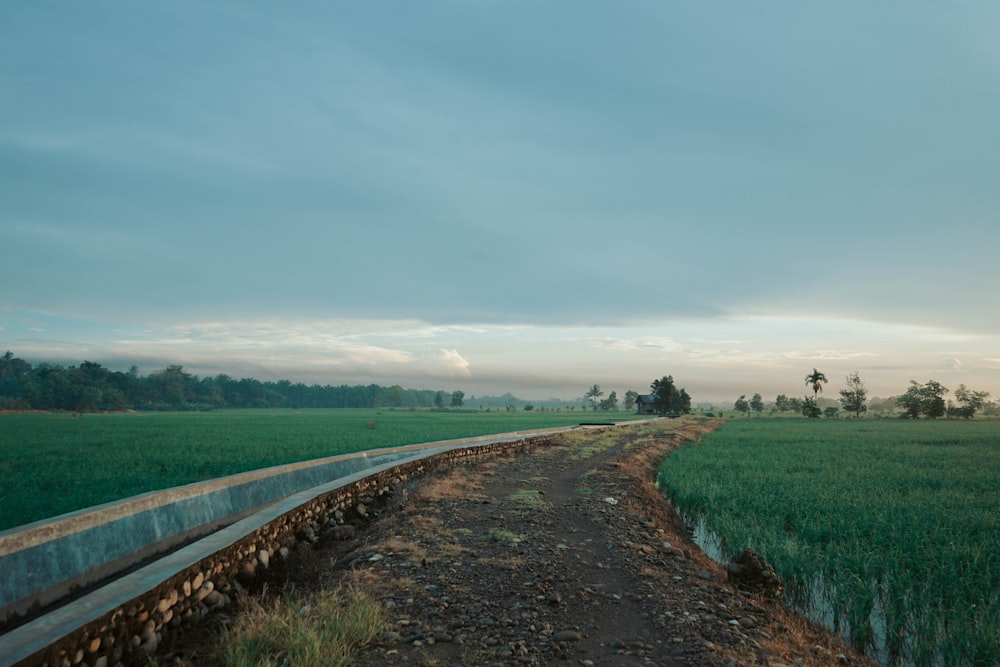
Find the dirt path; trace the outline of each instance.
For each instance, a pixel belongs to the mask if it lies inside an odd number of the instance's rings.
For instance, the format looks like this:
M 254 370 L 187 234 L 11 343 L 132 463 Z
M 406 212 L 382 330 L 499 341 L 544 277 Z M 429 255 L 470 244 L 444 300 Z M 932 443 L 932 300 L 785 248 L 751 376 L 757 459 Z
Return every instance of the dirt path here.
M 321 541 L 317 547 L 294 555 L 285 582 L 300 590 L 349 583 L 365 588 L 385 607 L 392 628 L 363 650 L 358 665 L 638 665 L 663 667 L 681 665 L 869 665 L 827 633 L 777 605 L 738 591 L 726 581 L 725 572 L 692 544 L 688 529 L 654 487 L 655 470 L 669 451 L 711 429 L 714 424 L 661 422 L 656 425 L 577 433 L 561 438 L 557 444 L 508 458 L 455 469 L 452 473 L 417 482 L 397 509 L 387 510 L 347 542 Z
M 655 470 L 669 450 L 696 437 L 711 427 L 664 424 L 657 427 L 623 428 L 565 438 L 559 445 L 457 471 L 418 487 L 406 506 L 374 526 L 366 542 L 345 556 L 354 565 L 346 578 L 369 583 L 387 606 L 394 628 L 363 653 L 362 664 L 479 665 L 788 665 L 866 664 L 836 639 L 767 602 L 739 592 L 727 583 L 723 569 L 703 555 L 690 540 L 689 530 L 654 488 Z

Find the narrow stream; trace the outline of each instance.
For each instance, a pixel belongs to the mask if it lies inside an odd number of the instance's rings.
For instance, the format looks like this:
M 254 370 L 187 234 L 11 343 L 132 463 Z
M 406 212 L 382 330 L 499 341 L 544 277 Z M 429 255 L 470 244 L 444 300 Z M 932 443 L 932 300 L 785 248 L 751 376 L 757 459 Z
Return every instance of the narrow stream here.
M 851 629 L 846 609 L 837 610 L 833 601 L 838 597 L 836 583 L 818 573 L 809 583 L 785 578 L 785 603 L 814 622 L 820 623 L 850 644 Z M 904 656 L 911 654 L 913 636 L 904 641 L 903 656 L 892 657 L 888 648 L 887 624 L 882 595 L 876 595 L 873 599 L 868 621 L 871 637 L 866 653 L 883 666 L 913 667 L 913 662 Z M 695 516 L 684 514 L 682 519 L 693 528 L 693 540 L 712 559 L 724 566 L 728 564 L 732 554 L 727 555 L 722 538 L 709 527 L 704 515 Z M 873 589 L 881 588 L 873 582 Z M 938 665 L 945 664 L 939 660 Z

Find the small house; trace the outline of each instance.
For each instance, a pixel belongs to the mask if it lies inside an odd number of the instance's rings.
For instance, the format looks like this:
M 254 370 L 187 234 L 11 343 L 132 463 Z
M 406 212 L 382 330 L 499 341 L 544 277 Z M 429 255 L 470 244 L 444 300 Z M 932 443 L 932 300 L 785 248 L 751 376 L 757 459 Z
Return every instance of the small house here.
M 652 415 L 656 412 L 654 408 L 655 396 L 653 395 L 639 395 L 636 400 L 637 414 L 643 415 L 644 414 Z

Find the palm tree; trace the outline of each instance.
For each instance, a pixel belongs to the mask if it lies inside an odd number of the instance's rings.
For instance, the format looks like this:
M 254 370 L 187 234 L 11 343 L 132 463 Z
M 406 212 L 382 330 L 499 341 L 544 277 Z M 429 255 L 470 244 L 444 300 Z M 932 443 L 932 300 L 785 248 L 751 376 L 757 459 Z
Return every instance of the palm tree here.
M 585 397 L 591 400 L 593 409 L 596 410 L 597 406 L 597 399 L 605 393 L 600 389 L 599 385 L 595 384 L 589 389 L 585 395 Z
M 819 392 L 822 392 L 822 384 L 828 382 L 827 376 L 821 372 L 814 368 L 812 373 L 805 377 L 805 384 L 813 389 L 814 393 L 814 399 L 817 397 Z

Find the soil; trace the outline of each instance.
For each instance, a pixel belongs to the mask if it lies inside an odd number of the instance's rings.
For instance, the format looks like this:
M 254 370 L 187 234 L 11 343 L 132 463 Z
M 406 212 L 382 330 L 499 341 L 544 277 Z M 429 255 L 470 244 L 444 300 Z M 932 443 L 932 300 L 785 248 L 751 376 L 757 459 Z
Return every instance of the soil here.
M 415 481 L 394 507 L 379 508 L 378 516 L 345 541 L 322 540 L 314 547 L 295 550 L 268 588 L 291 586 L 300 591 L 341 584 L 360 586 L 383 604 L 391 628 L 362 650 L 356 665 L 641 665 L 645 666 L 828 665 L 872 665 L 868 659 L 845 646 L 838 638 L 775 601 L 740 590 L 727 580 L 726 568 L 712 561 L 693 543 L 691 530 L 658 492 L 654 482 L 657 468 L 669 451 L 694 440 L 718 422 L 681 425 L 667 421 L 648 426 L 594 430 L 519 455 L 456 468 L 448 474 Z

